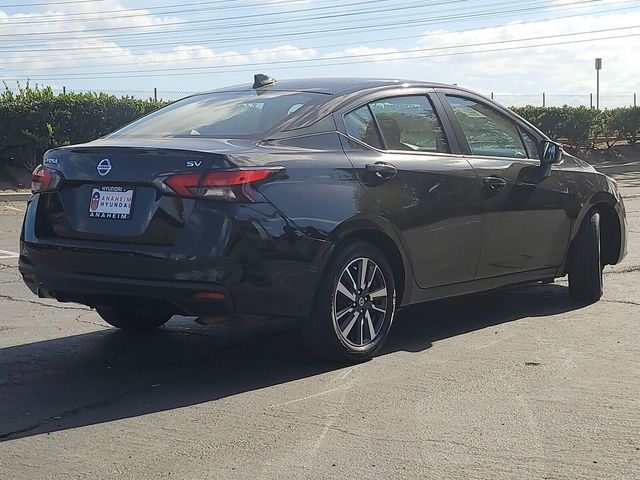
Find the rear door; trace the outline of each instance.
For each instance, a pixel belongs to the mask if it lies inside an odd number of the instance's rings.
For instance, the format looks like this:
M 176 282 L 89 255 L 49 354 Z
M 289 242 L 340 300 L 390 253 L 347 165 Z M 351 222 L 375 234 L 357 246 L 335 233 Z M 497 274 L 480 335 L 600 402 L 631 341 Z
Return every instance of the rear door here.
M 483 246 L 476 278 L 484 278 L 540 269 L 558 267 L 564 258 L 571 224 L 569 212 L 569 193 L 561 171 L 553 167 L 550 175 L 546 176 L 540 166 L 538 148 L 539 138 L 523 124 L 480 97 L 470 94 L 446 90 L 440 93 L 440 97 L 468 155 L 468 159 L 480 178 L 484 216 Z
M 373 197 L 398 230 L 411 260 L 417 284 L 422 288 L 426 288 L 473 280 L 481 245 L 481 191 L 477 177 L 469 163 L 461 154 L 447 122 L 442 122 L 436 113 L 432 100 L 424 90 L 409 92 L 405 89 L 399 94 L 381 93 L 356 107 L 350 107 L 336 117 L 337 125 L 349 136 L 343 142 L 346 153 L 357 171 L 365 192 Z

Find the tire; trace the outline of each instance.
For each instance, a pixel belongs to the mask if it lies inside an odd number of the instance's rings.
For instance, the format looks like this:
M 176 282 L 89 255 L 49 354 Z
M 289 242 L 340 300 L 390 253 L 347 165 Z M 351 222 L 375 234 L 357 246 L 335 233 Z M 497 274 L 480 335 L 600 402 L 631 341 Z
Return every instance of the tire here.
M 571 247 L 568 267 L 570 296 L 576 300 L 592 303 L 598 301 L 603 293 L 603 266 L 601 262 L 600 234 L 599 213 L 591 212 L 583 221 Z
M 97 307 L 96 310 L 100 317 L 109 324 L 124 331 L 139 332 L 139 333 L 152 331 L 164 325 L 172 316 L 160 313 L 120 309 L 111 307 Z
M 396 292 L 393 271 L 387 259 L 377 247 L 365 242 L 355 242 L 347 245 L 340 249 L 329 263 L 325 271 L 317 292 L 312 315 L 301 324 L 303 340 L 309 349 L 318 356 L 334 361 L 356 363 L 369 360 L 381 349 L 388 335 L 395 313 Z M 365 271 L 364 282 L 361 274 Z

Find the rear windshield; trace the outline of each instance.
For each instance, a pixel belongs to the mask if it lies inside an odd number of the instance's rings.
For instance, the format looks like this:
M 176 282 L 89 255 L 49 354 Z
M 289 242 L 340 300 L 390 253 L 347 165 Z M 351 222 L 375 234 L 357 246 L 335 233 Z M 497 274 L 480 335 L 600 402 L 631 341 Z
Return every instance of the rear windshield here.
M 211 137 L 234 138 L 241 137 L 256 137 L 275 126 L 304 105 L 314 103 L 326 98 L 324 94 L 305 92 L 269 92 L 261 93 L 245 92 L 227 92 L 204 94 L 183 99 L 157 111 L 111 134 L 109 138 L 142 138 Z

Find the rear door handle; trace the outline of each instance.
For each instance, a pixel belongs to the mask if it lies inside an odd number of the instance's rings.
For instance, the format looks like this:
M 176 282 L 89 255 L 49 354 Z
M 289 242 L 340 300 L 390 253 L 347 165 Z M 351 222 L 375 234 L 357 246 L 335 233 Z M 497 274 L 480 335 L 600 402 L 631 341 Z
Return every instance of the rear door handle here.
M 365 167 L 366 173 L 373 174 L 378 178 L 385 180 L 391 178 L 397 174 L 398 170 L 394 165 L 384 162 L 377 162 L 374 164 L 366 164 Z
M 496 192 L 503 189 L 507 186 L 507 182 L 504 178 L 498 177 L 490 176 L 488 177 L 484 177 L 482 182 L 485 187 L 491 191 Z

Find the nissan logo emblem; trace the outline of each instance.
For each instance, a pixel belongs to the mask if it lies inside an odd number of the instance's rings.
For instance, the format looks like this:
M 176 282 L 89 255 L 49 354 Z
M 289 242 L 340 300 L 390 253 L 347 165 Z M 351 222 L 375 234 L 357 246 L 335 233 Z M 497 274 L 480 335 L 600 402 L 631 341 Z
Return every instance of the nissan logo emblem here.
M 97 166 L 97 170 L 100 176 L 106 176 L 111 171 L 112 167 L 110 160 L 105 158 L 100 161 Z

